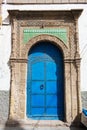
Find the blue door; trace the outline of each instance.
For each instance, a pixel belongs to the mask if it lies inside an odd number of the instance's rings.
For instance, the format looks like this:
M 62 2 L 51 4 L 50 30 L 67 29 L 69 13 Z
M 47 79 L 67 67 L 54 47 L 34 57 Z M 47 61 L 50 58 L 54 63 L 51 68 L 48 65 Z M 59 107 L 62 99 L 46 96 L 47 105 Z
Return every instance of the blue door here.
M 58 119 L 59 120 L 63 120 L 64 118 L 64 72 L 63 61 L 63 57 L 61 52 L 57 47 L 52 44 L 48 42 L 42 42 L 40 43 L 39 43 L 33 47 L 32 48 L 29 53 L 28 58 L 28 64 L 27 83 L 27 117 L 30 118 L 42 120 L 54 120 Z

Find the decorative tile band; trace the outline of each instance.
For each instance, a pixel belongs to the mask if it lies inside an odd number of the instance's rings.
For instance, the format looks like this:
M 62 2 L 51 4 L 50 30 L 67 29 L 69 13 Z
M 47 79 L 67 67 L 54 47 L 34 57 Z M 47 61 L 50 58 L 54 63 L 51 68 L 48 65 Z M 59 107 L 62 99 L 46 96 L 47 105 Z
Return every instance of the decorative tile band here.
M 61 28 L 57 29 L 49 29 L 45 28 L 47 29 L 24 29 L 23 32 L 24 39 L 23 40 L 24 45 L 25 44 L 30 40 L 36 36 L 43 34 L 46 34 L 55 36 L 60 39 L 65 43 L 63 44 L 67 44 L 67 30 L 65 29 L 59 29 Z

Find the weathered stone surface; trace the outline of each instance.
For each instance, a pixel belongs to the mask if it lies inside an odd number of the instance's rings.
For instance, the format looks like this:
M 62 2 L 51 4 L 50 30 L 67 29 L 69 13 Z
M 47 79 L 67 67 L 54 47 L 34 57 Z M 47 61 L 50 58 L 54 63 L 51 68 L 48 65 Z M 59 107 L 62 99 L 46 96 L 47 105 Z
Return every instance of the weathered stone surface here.
M 1 123 L 5 122 L 8 118 L 9 112 L 9 92 L 7 91 L 0 91 L 0 123 Z
M 82 107 L 87 109 L 87 91 L 83 91 L 81 92 L 82 102 Z

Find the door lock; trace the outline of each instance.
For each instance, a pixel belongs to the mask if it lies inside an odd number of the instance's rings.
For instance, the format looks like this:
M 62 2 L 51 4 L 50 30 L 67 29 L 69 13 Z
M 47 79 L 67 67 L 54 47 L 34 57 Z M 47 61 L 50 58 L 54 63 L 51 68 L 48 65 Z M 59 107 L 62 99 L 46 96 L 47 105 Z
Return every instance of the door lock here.
M 41 91 L 44 87 L 44 85 L 41 85 L 40 88 Z

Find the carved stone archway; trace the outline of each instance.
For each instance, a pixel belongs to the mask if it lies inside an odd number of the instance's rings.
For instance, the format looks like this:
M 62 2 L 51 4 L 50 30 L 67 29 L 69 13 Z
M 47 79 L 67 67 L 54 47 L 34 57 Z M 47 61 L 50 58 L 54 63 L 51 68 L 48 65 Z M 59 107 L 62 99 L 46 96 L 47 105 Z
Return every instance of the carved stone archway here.
M 71 123 L 75 121 L 75 122 L 80 121 L 81 104 L 80 95 L 80 60 L 79 51 L 78 38 L 77 33 L 78 35 L 77 26 L 77 21 L 79 16 L 81 12 L 81 10 L 77 10 L 79 11 L 65 11 L 45 12 L 41 12 L 43 13 L 37 12 L 27 12 L 13 11 L 9 11 L 11 17 L 12 23 L 12 49 L 10 61 L 11 67 L 11 89 L 10 106 L 10 110 L 9 119 L 17 119 L 21 120 L 22 119 L 27 120 L 26 117 L 26 90 L 27 70 L 27 63 L 28 53 L 32 46 L 33 46 L 39 42 L 44 41 L 48 41 L 55 45 L 56 47 L 60 48 L 63 54 L 64 58 L 64 87 L 65 107 L 65 122 Z M 32 30 L 32 28 L 34 33 L 34 30 L 37 35 L 37 33 L 41 33 L 36 36 L 32 36 L 29 40 L 30 34 L 30 30 Z M 43 24 L 44 28 L 40 29 Z M 39 21 L 36 19 L 40 19 Z M 56 33 L 56 35 L 53 34 Z M 65 38 L 65 39 L 62 38 L 66 37 Z

